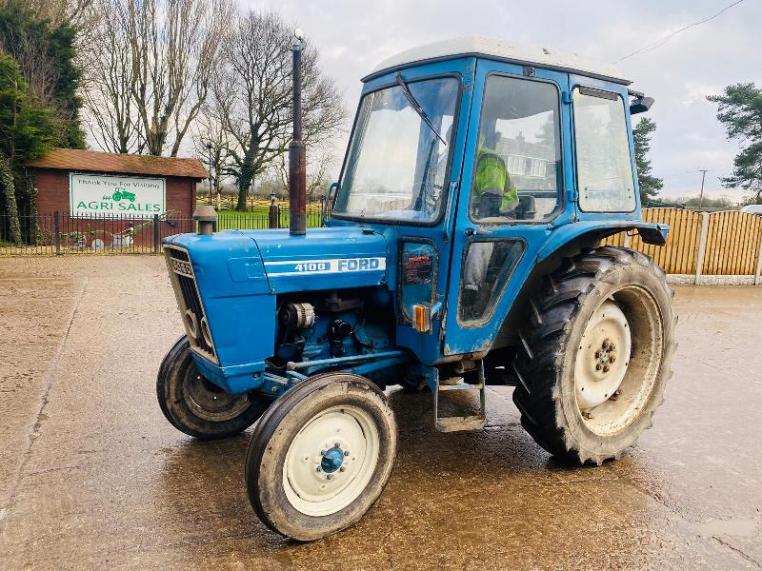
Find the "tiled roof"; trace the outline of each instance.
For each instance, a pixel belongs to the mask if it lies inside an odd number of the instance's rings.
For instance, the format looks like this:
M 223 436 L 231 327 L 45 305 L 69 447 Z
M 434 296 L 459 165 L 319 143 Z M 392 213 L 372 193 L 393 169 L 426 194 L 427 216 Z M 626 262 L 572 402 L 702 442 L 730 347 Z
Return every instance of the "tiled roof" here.
M 29 161 L 25 164 L 29 167 L 71 171 L 170 176 L 202 179 L 208 176 L 206 169 L 200 160 L 188 158 L 179 158 L 124 154 L 119 154 L 73 149 L 53 149 L 41 158 Z

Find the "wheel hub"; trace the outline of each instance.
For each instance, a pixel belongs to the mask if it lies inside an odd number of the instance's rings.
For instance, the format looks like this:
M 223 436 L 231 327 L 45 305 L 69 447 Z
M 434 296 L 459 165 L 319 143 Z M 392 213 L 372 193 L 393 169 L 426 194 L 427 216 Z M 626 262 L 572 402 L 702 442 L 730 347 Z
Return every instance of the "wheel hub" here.
M 329 515 L 343 509 L 361 494 L 375 470 L 380 447 L 379 434 L 374 421 L 366 412 L 358 408 L 348 406 L 328 410 L 314 418 L 303 427 L 291 444 L 283 467 L 285 492 L 291 503 L 298 511 L 313 516 Z
M 345 453 L 338 444 L 322 454 L 322 459 L 320 463 L 320 467 L 323 472 L 330 474 L 342 468 L 343 462 L 344 464 Z
M 584 416 L 593 408 L 613 398 L 617 398 L 619 388 L 626 374 L 631 347 L 631 336 L 627 318 L 617 304 L 610 300 L 604 302 L 592 316 L 582 337 L 575 364 L 575 384 L 577 403 Z
M 251 405 L 246 395 L 232 395 L 224 391 L 199 374 L 195 367 L 191 367 L 184 380 L 183 392 L 186 403 L 196 415 L 205 420 L 216 422 L 222 422 L 231 420 L 239 415 Z
M 610 339 L 606 338 L 602 343 L 600 348 L 594 353 L 595 366 L 595 370 L 605 376 L 610 370 L 612 364 L 616 362 L 617 355 L 616 352 L 616 346 Z

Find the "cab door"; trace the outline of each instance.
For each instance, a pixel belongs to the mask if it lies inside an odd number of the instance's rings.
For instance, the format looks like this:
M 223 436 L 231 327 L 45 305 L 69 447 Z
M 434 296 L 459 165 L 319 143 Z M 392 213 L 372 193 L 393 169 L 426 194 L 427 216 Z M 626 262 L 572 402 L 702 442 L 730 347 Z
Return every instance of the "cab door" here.
M 572 196 L 571 160 L 568 141 L 571 117 L 568 108 L 568 76 L 563 73 L 489 60 L 478 60 L 475 77 L 474 104 L 471 113 L 453 235 L 443 353 L 449 355 L 481 351 L 490 348 L 515 298 L 533 267 L 537 252 L 556 227 L 568 222 L 574 214 L 574 204 L 565 209 L 565 194 Z

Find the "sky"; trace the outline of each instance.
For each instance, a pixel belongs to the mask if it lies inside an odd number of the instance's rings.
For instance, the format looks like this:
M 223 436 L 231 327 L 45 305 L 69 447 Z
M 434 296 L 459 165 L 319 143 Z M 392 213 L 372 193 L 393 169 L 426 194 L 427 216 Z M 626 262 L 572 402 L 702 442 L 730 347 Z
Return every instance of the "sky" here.
M 733 0 L 642 0 L 638 2 L 535 0 L 530 1 L 446 0 L 288 0 L 266 1 L 242 0 L 243 8 L 279 11 L 290 24 L 300 28 L 319 50 L 322 70 L 333 79 L 344 96 L 350 117 L 354 114 L 361 88 L 360 79 L 385 58 L 403 50 L 429 42 L 470 35 L 486 36 L 577 53 L 604 62 L 612 62 L 642 47 L 652 45 L 675 30 L 712 15 L 731 4 Z M 712 21 L 683 32 L 656 49 L 633 56 L 616 65 L 634 82 L 632 86 L 657 100 L 648 114 L 657 124 L 650 153 L 654 174 L 664 179 L 663 197 L 697 196 L 701 180 L 699 169 L 707 169 L 705 196 L 739 199 L 743 192 L 723 188 L 717 178 L 730 175 L 738 144 L 726 140 L 724 128 L 716 119 L 716 104 L 706 101 L 706 95 L 720 93 L 726 85 L 741 82 L 762 82 L 762 0 L 745 0 Z

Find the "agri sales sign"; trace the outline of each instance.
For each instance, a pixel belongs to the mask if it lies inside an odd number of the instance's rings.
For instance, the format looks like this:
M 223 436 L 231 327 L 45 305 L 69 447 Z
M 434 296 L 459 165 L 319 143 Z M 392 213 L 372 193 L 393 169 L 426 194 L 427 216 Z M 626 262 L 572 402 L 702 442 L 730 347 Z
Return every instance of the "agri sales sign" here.
M 143 178 L 137 177 L 70 173 L 70 216 L 84 216 L 120 215 L 138 218 L 150 218 L 157 214 L 161 214 L 166 210 L 165 189 L 165 180 L 161 178 Z

